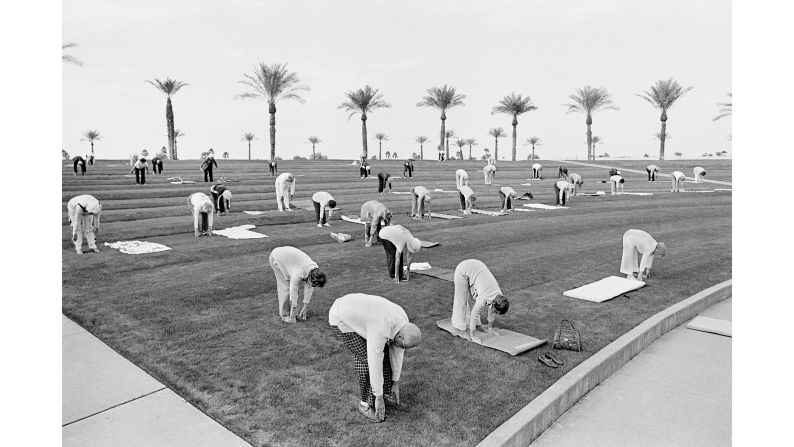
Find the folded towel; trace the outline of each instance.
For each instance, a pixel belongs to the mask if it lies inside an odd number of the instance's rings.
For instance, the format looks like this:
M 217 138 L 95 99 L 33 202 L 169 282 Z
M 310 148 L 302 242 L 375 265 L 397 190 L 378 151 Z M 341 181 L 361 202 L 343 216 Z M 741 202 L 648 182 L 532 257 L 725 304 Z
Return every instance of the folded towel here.
M 245 213 L 251 215 L 259 215 L 264 214 L 267 212 L 263 211 L 242 211 Z
M 426 262 L 412 262 L 410 266 L 410 271 L 415 271 L 428 270 L 432 268 L 430 264 Z
M 161 244 L 143 241 L 119 241 L 112 243 L 105 242 L 104 245 L 118 250 L 123 253 L 130 254 L 141 254 L 158 252 L 168 250 L 172 249 L 171 248 Z
M 250 230 L 256 227 L 255 225 L 247 224 L 239 226 L 227 228 L 222 230 L 213 230 L 213 234 L 224 236 L 233 239 L 248 239 L 264 238 L 269 237 L 263 234 L 251 231 Z
M 460 219 L 461 217 L 462 216 L 457 216 L 440 213 L 431 213 L 431 217 L 439 218 L 444 219 Z
M 345 215 L 341 215 L 342 220 L 343 220 L 354 223 L 365 225 L 367 223 L 358 218 L 351 218 Z
M 562 206 L 552 206 L 544 204 L 534 203 L 530 203 L 532 204 L 525 204 L 522 206 L 531 208 L 549 210 L 568 209 L 568 207 Z

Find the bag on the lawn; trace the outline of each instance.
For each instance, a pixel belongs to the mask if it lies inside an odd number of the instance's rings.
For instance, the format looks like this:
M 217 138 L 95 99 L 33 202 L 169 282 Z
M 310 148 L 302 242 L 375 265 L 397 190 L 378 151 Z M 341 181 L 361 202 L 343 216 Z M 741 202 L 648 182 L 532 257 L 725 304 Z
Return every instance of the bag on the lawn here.
M 580 335 L 569 320 L 562 319 L 555 331 L 553 341 L 553 349 L 557 349 L 575 351 L 581 351 L 582 349 Z

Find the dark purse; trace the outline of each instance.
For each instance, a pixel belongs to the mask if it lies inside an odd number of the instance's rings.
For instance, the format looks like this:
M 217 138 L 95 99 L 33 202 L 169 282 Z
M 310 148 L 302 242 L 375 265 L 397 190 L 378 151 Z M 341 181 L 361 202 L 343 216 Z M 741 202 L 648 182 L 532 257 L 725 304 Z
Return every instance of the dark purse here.
M 557 349 L 575 351 L 581 351 L 582 349 L 580 335 L 569 320 L 563 319 L 555 330 L 552 349 Z M 565 326 L 566 321 L 571 328 Z

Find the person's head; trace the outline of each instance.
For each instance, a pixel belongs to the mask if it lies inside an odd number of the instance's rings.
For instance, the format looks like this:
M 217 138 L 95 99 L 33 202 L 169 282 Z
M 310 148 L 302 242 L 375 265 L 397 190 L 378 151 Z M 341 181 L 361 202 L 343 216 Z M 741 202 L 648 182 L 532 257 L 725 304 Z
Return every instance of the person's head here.
M 390 224 L 392 217 L 392 213 L 389 211 L 388 210 L 384 216 L 383 220 L 385 224 L 386 225 L 390 225 Z
M 653 253 L 657 256 L 662 257 L 666 256 L 667 250 L 666 245 L 662 242 L 658 242 L 656 247 Z
M 141 156 L 143 157 L 148 156 L 148 151 L 145 149 L 144 148 L 141 152 Z
M 476 196 L 472 194 L 472 196 L 471 194 L 469 201 L 473 206 L 476 201 Z
M 423 200 L 426 205 L 430 205 L 430 204 L 432 200 L 432 195 L 428 192 L 425 196 Z
M 314 268 L 309 272 L 308 279 L 308 283 L 313 287 L 318 287 L 323 288 L 326 282 L 326 276 L 323 272 L 318 269 L 320 268 Z
M 410 253 L 414 253 L 418 252 L 421 248 L 421 242 L 418 238 L 414 237 L 412 237 L 407 243 L 407 248 Z
M 329 209 L 335 209 L 337 205 L 336 201 L 332 199 L 328 201 L 327 205 Z
M 418 345 L 421 340 L 421 331 L 414 323 L 408 323 L 400 329 L 394 338 L 394 344 L 405 349 L 409 349 Z
M 288 174 L 287 178 L 286 179 L 287 182 L 293 182 L 294 180 L 294 176 L 292 174 Z
M 499 315 L 503 315 L 508 311 L 509 307 L 509 302 L 507 298 L 502 294 L 498 294 L 494 299 L 492 303 L 492 307 L 495 313 Z
M 211 148 L 208 150 L 208 154 L 211 156 L 215 155 L 214 154 L 214 150 L 215 149 Z

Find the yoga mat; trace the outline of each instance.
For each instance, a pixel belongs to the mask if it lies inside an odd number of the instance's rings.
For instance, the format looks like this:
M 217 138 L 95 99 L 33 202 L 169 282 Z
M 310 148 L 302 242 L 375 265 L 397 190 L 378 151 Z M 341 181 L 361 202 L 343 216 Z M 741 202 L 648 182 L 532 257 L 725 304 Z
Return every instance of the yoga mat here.
M 548 341 L 544 339 L 540 339 L 501 328 L 496 328 L 500 335 L 496 336 L 477 330 L 475 334 L 482 339 L 482 345 L 494 349 L 502 351 L 514 356 L 543 345 Z M 456 336 L 457 330 L 452 327 L 451 323 L 451 319 L 437 321 L 437 326 L 442 329 Z
M 264 238 L 269 237 L 263 234 L 251 231 L 251 229 L 255 228 L 255 225 L 248 224 L 240 226 L 230 227 L 225 229 L 219 230 L 213 230 L 213 234 L 224 236 L 233 239 L 253 239 Z
M 437 242 L 425 241 L 421 241 L 421 247 L 424 248 L 431 248 L 439 245 L 439 243 Z
M 392 194 L 401 195 L 407 195 L 411 194 L 410 192 L 406 192 L 394 191 L 390 193 Z
M 626 195 L 645 196 L 651 196 L 654 194 L 652 193 L 632 192 L 619 192 L 618 195 Z
M 522 183 L 521 186 L 531 186 L 531 184 L 529 183 Z
M 366 223 L 359 218 L 355 218 L 355 219 L 349 217 L 345 215 L 341 215 L 342 220 L 343 220 L 354 223 L 365 225 Z
M 314 206 L 311 200 L 300 200 L 296 201 L 292 201 L 290 204 L 290 208 L 297 208 L 305 210 L 314 211 Z
M 428 270 L 432 268 L 429 263 L 425 262 L 420 262 L 418 263 L 414 262 L 410 264 L 410 266 L 409 270 L 413 272 L 425 270 Z
M 730 337 L 732 337 L 732 323 L 731 321 L 701 316 L 697 316 L 685 326 L 689 329 Z
M 570 290 L 564 292 L 563 296 L 574 298 L 600 303 L 611 299 L 630 291 L 638 289 L 644 286 L 644 282 L 616 276 L 611 276 L 595 282 Z
M 136 241 L 119 241 L 112 243 L 105 242 L 103 245 L 116 249 L 125 254 L 142 254 L 158 252 L 168 250 L 172 249 L 171 248 L 161 244 L 143 241 Z
M 515 211 L 526 212 L 533 212 L 536 210 L 529 209 L 517 208 L 512 209 Z
M 549 210 L 568 209 L 568 207 L 564 206 L 552 206 L 544 204 L 537 203 L 534 203 L 530 204 L 523 204 L 524 207 L 526 207 L 538 209 Z
M 448 269 L 432 267 L 427 270 L 416 271 L 412 271 L 413 273 L 420 274 L 451 282 L 454 282 L 454 271 Z
M 267 212 L 263 211 L 242 211 L 245 213 L 251 215 L 259 215 L 264 214 Z
M 578 196 L 601 196 L 607 194 L 603 191 L 598 191 L 594 193 L 579 193 Z
M 471 209 L 471 212 L 475 214 L 479 214 L 493 216 L 503 216 L 509 214 L 506 212 L 498 211 L 500 212 L 475 209 Z
M 437 192 L 452 193 L 457 193 L 460 191 L 454 190 L 456 191 L 451 191 L 440 189 L 434 189 L 433 192 Z
M 431 217 L 434 217 L 444 219 L 460 219 L 461 217 L 462 216 L 457 216 L 439 213 L 431 213 Z

